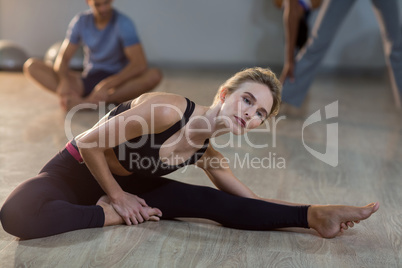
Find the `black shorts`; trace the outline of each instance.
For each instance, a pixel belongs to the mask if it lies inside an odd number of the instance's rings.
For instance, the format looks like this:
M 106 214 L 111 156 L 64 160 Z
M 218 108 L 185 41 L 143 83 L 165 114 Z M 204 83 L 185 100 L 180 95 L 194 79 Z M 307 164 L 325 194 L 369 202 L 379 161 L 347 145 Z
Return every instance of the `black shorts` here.
M 114 74 L 114 73 L 106 71 L 98 70 L 100 71 L 94 71 L 82 76 L 82 80 L 84 85 L 84 92 L 83 97 L 85 97 L 89 95 L 93 90 L 96 85 L 101 81 Z

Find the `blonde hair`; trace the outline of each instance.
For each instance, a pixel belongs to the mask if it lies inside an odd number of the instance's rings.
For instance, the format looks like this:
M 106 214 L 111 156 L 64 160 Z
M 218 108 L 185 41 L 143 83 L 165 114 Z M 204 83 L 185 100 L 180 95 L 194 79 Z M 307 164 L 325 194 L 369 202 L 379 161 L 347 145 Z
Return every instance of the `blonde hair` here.
M 243 70 L 237 73 L 221 85 L 214 99 L 214 104 L 220 101 L 220 94 L 224 87 L 228 92 L 230 94 L 237 90 L 243 83 L 250 82 L 255 82 L 260 84 L 265 85 L 269 88 L 273 97 L 273 104 L 269 116 L 275 116 L 278 114 L 281 101 L 281 94 L 282 86 L 280 82 L 277 78 L 275 74 L 268 68 L 255 67 Z

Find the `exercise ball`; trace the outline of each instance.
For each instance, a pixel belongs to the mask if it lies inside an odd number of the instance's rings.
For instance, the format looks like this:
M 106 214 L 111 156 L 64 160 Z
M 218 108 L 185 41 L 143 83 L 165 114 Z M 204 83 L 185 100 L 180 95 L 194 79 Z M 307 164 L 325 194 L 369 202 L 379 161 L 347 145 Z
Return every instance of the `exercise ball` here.
M 72 58 L 70 62 L 70 68 L 73 69 L 78 70 L 82 70 L 83 68 L 84 52 L 82 46 L 80 46 L 80 47 Z M 53 65 L 62 44 L 62 42 L 58 42 L 54 44 L 47 50 L 47 51 L 44 58 L 44 61 L 51 65 Z
M 24 50 L 19 46 L 13 42 L 11 41 L 4 40 L 0 40 L 0 70 L 5 70 L 18 71 L 22 70 L 23 65 L 24 63 L 28 58 L 28 57 Z

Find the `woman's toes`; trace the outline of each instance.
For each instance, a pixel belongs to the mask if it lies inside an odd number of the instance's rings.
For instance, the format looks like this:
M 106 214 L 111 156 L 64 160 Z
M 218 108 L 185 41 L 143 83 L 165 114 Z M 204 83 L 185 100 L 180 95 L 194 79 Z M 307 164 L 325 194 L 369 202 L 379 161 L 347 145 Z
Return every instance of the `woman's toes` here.
M 375 202 L 373 208 L 373 213 L 377 211 L 378 210 L 380 206 L 379 202 Z
M 343 230 L 347 230 L 348 228 L 348 226 L 343 222 L 341 223 L 341 227 Z
M 160 220 L 160 218 L 156 216 L 153 216 L 149 217 L 148 221 L 156 221 L 156 222 Z

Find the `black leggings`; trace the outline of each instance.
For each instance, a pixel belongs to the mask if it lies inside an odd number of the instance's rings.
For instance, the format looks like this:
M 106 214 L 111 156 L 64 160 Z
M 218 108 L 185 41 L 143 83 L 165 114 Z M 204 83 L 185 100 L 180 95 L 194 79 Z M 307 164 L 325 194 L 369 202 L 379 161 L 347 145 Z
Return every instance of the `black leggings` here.
M 65 148 L 48 162 L 37 176 L 19 185 L 11 194 L 5 202 L 0 212 L 0 217 L 4 230 L 11 234 L 24 239 L 38 238 L 75 230 L 87 228 L 102 227 L 104 223 L 104 216 L 103 209 L 95 204 L 104 193 L 84 163 L 80 165 Z M 208 187 L 187 184 L 161 177 L 142 177 L 134 174 L 130 176 L 115 176 L 116 180 L 125 191 L 138 195 L 146 201 L 149 206 L 159 208 L 163 214 L 162 219 L 171 219 L 179 217 L 204 218 L 213 220 L 227 227 L 250 230 L 268 230 L 281 227 L 301 227 L 308 228 L 307 217 L 307 206 L 288 206 L 252 199 L 239 197 Z

